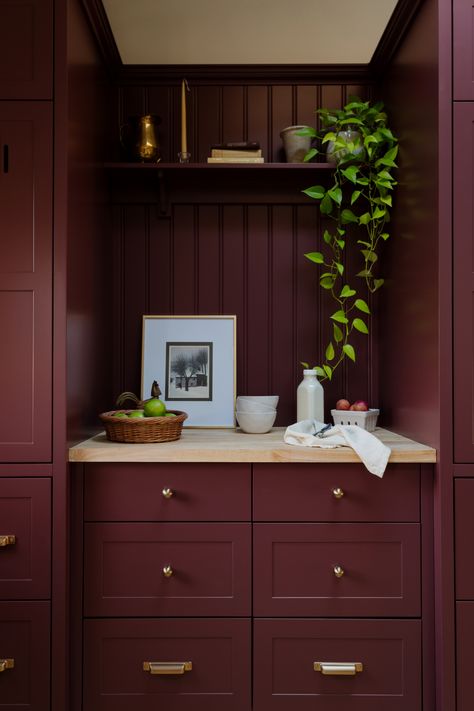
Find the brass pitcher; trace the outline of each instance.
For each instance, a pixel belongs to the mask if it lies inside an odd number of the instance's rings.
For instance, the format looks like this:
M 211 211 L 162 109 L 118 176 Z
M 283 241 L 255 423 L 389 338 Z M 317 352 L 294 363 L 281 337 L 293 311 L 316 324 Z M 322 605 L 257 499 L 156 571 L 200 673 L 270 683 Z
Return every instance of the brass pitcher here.
M 158 162 L 161 160 L 157 126 L 162 122 L 159 116 L 147 114 L 149 115 L 129 117 L 128 122 L 121 126 L 121 142 L 131 160 L 137 160 L 143 162 Z

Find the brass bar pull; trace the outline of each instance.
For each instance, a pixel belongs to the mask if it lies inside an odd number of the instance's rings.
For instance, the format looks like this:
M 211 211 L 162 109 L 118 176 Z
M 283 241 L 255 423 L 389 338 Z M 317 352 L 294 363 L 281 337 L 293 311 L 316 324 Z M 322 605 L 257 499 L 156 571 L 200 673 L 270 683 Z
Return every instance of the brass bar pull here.
M 11 659 L 0 659 L 0 672 L 3 672 L 7 670 L 7 669 L 11 669 L 15 667 L 14 659 L 10 658 Z
M 143 661 L 143 671 L 146 671 L 153 675 L 182 675 L 187 671 L 192 671 L 192 661 L 182 662 L 157 662 Z
M 10 545 L 15 545 L 16 541 L 16 536 L 14 535 L 0 535 L 0 547 L 6 547 Z
M 348 676 L 347 675 L 353 676 L 357 673 L 363 671 L 363 663 L 359 662 L 314 662 L 313 668 L 315 672 L 320 672 L 324 675 Z
M 338 500 L 342 498 L 344 496 L 344 492 L 340 487 L 336 487 L 332 489 L 332 493 L 335 499 L 336 498 Z
M 168 487 L 164 487 L 162 491 L 162 494 L 165 499 L 170 499 L 173 495 L 174 494 L 173 490 Z

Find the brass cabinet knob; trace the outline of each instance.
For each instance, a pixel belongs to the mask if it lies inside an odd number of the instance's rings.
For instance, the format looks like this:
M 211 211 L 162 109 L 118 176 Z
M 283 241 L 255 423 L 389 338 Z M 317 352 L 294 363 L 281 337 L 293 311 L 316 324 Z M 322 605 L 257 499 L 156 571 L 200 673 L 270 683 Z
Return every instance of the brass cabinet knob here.
M 345 572 L 343 568 L 339 565 L 335 565 L 333 569 L 334 574 L 336 578 L 342 578 Z
M 162 491 L 162 494 L 165 499 L 170 499 L 174 494 L 173 490 L 168 487 L 164 487 Z
M 15 545 L 16 541 L 16 536 L 14 535 L 9 534 L 7 535 L 0 535 L 0 547 L 6 547 L 11 545 Z
M 8 669 L 10 669 L 14 668 L 15 664 L 14 659 L 9 658 L 11 659 L 0 659 L 0 672 L 4 672 Z
M 165 565 L 167 566 L 164 566 L 162 571 L 164 576 L 167 578 L 170 578 L 173 574 L 174 572 L 171 566 L 169 565 Z
M 340 487 L 336 487 L 332 489 L 332 494 L 334 497 L 335 498 L 339 500 L 340 499 L 344 496 L 344 492 Z

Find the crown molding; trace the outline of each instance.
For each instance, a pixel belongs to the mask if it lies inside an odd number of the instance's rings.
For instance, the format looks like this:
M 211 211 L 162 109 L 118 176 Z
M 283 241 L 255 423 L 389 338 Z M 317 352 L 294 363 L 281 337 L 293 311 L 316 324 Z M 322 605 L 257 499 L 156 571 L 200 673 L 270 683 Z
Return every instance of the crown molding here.
M 399 0 L 395 8 L 384 32 L 376 48 L 368 67 L 371 75 L 374 80 L 378 80 L 385 72 L 402 41 L 413 19 L 418 11 L 424 0 Z

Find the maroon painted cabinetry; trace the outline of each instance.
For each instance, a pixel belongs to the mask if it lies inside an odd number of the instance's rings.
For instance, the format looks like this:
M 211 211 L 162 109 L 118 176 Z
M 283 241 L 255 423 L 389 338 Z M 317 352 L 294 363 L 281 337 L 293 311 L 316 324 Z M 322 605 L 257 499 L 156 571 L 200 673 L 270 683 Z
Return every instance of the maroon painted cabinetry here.
M 2 407 L 0 414 L 0 462 L 38 462 L 51 460 L 52 368 L 52 112 L 50 104 L 42 102 L 0 102 L 0 332 L 2 336 L 2 347 L 0 353 L 0 390 L 7 407 Z
M 453 0 L 453 67 L 454 81 L 453 92 L 455 100 L 474 100 L 474 57 L 473 53 L 474 41 L 474 2 L 471 0 Z

